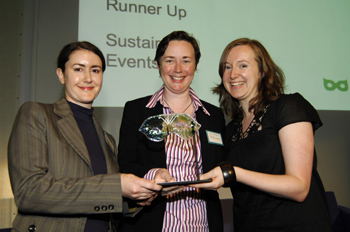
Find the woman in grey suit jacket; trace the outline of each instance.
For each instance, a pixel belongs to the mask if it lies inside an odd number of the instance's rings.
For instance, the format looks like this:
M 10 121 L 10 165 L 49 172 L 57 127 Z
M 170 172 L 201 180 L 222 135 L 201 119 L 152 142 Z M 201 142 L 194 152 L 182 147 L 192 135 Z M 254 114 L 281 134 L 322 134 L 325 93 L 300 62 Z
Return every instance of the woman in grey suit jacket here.
M 116 144 L 114 138 L 104 131 L 93 115 L 92 103 L 99 93 L 102 85 L 103 73 L 105 69 L 105 60 L 101 51 L 95 46 L 88 42 L 77 42 L 66 45 L 61 51 L 58 60 L 57 74 L 60 82 L 65 86 L 65 97 L 53 104 L 45 104 L 33 102 L 26 102 L 18 111 L 10 138 L 8 148 L 9 173 L 18 213 L 13 223 L 13 231 L 114 231 L 111 221 L 123 211 L 123 196 L 138 200 L 139 205 L 148 205 L 152 200 L 161 187 L 153 182 L 128 174 L 120 174 L 117 162 Z

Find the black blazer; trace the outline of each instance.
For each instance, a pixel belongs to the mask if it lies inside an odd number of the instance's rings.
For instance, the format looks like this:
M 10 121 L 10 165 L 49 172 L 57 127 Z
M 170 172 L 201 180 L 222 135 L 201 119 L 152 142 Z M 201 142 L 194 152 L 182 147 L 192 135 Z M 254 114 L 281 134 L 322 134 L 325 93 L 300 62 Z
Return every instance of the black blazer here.
M 118 151 L 118 160 L 121 173 L 132 173 L 138 176 L 143 177 L 151 168 L 166 168 L 166 164 L 165 145 L 164 141 L 160 142 L 154 142 L 146 138 L 146 136 L 138 131 L 144 120 L 153 115 L 163 114 L 163 107 L 158 101 L 154 108 L 146 108 L 146 104 L 150 101 L 151 96 L 142 98 L 127 102 L 125 106 L 120 131 Z M 208 143 L 206 130 L 220 133 L 224 137 L 225 124 L 224 117 L 220 109 L 206 102 L 201 101 L 210 114 L 210 116 L 206 115 L 201 106 L 196 112 L 196 119 L 201 125 L 199 132 L 201 144 L 203 168 L 204 173 L 209 171 L 224 159 L 223 154 L 223 146 Z M 163 219 L 166 206 L 166 201 L 165 197 L 158 196 L 151 204 L 151 206 L 144 207 L 141 212 L 133 218 L 124 218 L 119 226 L 119 230 L 124 231 L 162 231 Z M 223 226 L 221 206 L 219 197 L 217 191 L 205 191 L 207 206 L 207 214 L 210 231 L 223 231 Z

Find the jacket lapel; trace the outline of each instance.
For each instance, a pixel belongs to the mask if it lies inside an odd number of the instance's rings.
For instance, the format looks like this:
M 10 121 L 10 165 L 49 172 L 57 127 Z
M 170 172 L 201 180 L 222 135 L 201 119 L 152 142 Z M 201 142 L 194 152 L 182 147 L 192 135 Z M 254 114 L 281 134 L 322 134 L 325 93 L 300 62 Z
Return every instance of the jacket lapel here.
M 61 118 L 57 123 L 57 127 L 63 136 L 76 152 L 85 162 L 89 167 L 93 174 L 90 158 L 83 137 L 77 124 L 73 114 L 68 104 L 64 98 L 53 104 L 54 108 L 54 112 Z
M 157 156 L 152 156 L 153 162 L 159 167 L 167 168 L 166 167 L 166 159 L 165 148 L 165 144 L 164 140 L 160 142 L 156 142 L 149 140 L 146 138 L 147 139 L 149 144 L 151 144 L 154 149 L 156 146 L 156 150 L 160 151 Z M 148 117 L 157 115 L 162 114 L 163 114 L 163 107 L 158 101 L 154 108 L 146 108 L 146 110 L 144 112 L 143 120 L 147 119 Z M 140 131 L 140 135 L 143 137 L 146 137 L 141 133 Z M 141 125 L 141 124 L 144 121 L 140 122 L 140 127 Z M 149 100 L 148 98 L 147 103 Z
M 211 167 L 212 162 L 214 162 L 214 156 L 216 155 L 211 152 L 211 148 L 209 145 L 205 128 L 207 128 L 211 125 L 207 125 L 211 123 L 210 116 L 204 113 L 204 112 L 201 108 L 196 111 L 196 117 L 197 121 L 203 126 L 199 129 L 200 140 L 201 144 L 201 150 L 207 152 L 201 152 L 202 156 L 202 161 L 203 169 L 204 173 L 209 171 L 210 170 L 206 167 Z M 204 159 L 203 154 L 211 154 L 206 157 Z

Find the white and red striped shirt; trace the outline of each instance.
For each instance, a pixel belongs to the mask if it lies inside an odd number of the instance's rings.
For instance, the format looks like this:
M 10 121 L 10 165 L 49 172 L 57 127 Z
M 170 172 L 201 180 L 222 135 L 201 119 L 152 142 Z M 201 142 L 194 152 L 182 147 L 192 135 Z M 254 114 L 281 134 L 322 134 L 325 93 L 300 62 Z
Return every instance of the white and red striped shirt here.
M 206 203 L 204 196 L 200 190 L 195 188 L 187 187 L 187 190 L 181 192 L 167 197 L 166 211 L 165 211 L 163 223 L 163 232 L 174 231 L 181 231 L 185 232 L 190 231 L 206 232 L 209 231 L 207 216 Z M 195 148 L 197 152 L 198 165 L 199 169 L 199 174 L 203 174 L 201 147 L 198 131 L 195 135 L 195 140 L 186 140 L 182 139 L 173 133 L 169 134 L 165 140 L 166 165 L 170 175 L 174 177 L 176 181 L 197 180 L 195 161 L 194 148 L 193 141 L 197 141 Z M 175 113 L 164 103 L 163 99 L 164 85 L 151 98 L 146 106 L 147 108 L 154 108 L 158 101 L 163 105 L 163 113 L 168 114 Z M 192 88 L 190 88 L 190 95 L 193 101 L 194 111 L 195 113 L 200 106 L 206 114 L 210 115 L 198 98 Z M 155 174 L 158 169 L 152 169 L 143 177 L 147 179 L 154 179 Z M 195 115 L 191 115 L 195 120 Z

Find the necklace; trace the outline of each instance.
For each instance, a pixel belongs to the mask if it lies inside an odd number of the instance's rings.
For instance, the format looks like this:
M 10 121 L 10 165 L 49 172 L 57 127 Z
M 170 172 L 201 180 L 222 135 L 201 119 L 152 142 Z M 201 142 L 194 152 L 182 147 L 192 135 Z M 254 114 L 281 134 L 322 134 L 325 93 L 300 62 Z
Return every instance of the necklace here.
M 191 101 L 190 104 L 181 112 L 183 113 L 192 105 L 193 101 L 193 100 L 191 97 Z M 169 104 L 165 99 L 163 96 L 163 101 L 168 105 L 170 109 L 174 112 L 171 108 Z

